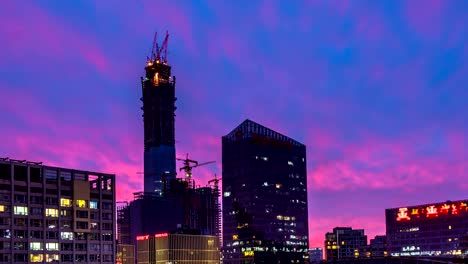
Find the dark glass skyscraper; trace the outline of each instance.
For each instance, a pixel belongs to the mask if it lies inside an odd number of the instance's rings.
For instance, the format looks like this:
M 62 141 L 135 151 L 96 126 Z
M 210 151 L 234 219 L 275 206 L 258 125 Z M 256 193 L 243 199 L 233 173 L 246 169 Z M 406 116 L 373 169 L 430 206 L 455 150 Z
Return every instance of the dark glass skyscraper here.
M 175 103 L 176 99 L 175 94 L 175 76 L 171 76 L 171 67 L 165 62 L 154 59 L 147 62 L 147 66 L 145 67 L 146 75 L 142 80 L 142 93 L 144 129 L 144 192 L 160 192 L 162 188 L 162 180 L 166 179 L 168 181 L 175 178 L 176 167 L 175 162 Z
M 231 132 L 222 138 L 223 196 L 223 241 L 224 263 L 304 263 L 308 254 L 308 222 L 306 156 L 306 149 L 305 145 L 254 122 L 246 120 Z

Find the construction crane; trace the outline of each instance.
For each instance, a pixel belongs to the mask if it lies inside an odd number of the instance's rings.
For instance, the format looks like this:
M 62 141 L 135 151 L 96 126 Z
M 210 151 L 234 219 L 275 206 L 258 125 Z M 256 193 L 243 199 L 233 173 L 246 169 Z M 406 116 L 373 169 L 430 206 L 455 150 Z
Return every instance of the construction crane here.
M 156 63 L 163 62 L 161 63 L 167 64 L 167 59 L 168 39 L 169 35 L 167 31 L 166 30 L 166 35 L 163 42 L 161 46 L 159 48 L 159 44 L 157 42 L 157 32 L 155 32 L 152 48 L 151 50 L 149 59 L 151 63 L 156 60 Z
M 215 192 L 218 192 L 219 189 L 218 186 L 219 181 L 223 180 L 221 179 L 223 178 L 218 178 L 216 174 L 215 175 L 214 179 L 212 179 L 208 181 L 208 185 L 211 185 L 209 184 L 214 183 L 214 188 Z
M 190 180 L 192 176 L 192 169 L 196 167 L 202 166 L 214 163 L 217 161 L 212 161 L 201 163 L 197 163 L 199 162 L 191 159 L 189 159 L 189 158 L 188 152 L 185 159 L 177 158 L 177 160 L 182 161 L 184 166 L 180 168 L 180 171 L 185 171 L 186 174 L 185 175 L 187 180 Z

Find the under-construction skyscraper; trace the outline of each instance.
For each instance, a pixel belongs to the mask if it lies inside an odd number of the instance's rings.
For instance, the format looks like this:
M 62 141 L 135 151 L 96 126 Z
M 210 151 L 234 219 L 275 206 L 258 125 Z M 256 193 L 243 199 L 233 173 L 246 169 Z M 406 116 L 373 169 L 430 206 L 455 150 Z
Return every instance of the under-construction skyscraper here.
M 146 73 L 145 77 L 141 77 L 142 85 L 142 93 L 144 129 L 144 192 L 156 192 L 161 193 L 163 180 L 170 180 L 175 178 L 176 171 L 175 158 L 175 103 L 176 99 L 175 94 L 175 76 L 171 76 L 171 67 L 167 63 L 167 46 L 168 34 L 167 34 L 160 48 L 157 42 L 157 34 L 155 37 L 151 54 L 147 61 L 145 69 Z

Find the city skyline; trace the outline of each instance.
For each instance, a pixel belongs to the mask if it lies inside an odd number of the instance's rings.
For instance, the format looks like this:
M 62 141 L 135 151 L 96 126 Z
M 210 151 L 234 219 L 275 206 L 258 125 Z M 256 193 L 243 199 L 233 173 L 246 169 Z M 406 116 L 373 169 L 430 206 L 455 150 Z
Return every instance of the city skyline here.
M 141 87 L 140 80 L 155 30 L 162 33 L 168 30 L 170 35 L 168 60 L 177 78 L 176 154 L 181 158 L 187 153 L 200 162 L 216 160 L 216 165 L 194 169 L 194 178 L 203 185 L 216 174 L 221 176 L 221 137 L 237 124 L 248 118 L 298 140 L 307 145 L 310 247 L 323 246 L 324 234 L 336 226 L 348 226 L 365 230 L 369 238 L 385 233 L 385 209 L 411 204 L 423 204 L 439 201 L 465 199 L 468 186 L 463 180 L 467 173 L 467 114 L 468 55 L 467 2 L 463 1 L 358 1 L 311 1 L 282 5 L 268 1 L 252 3 L 245 1 L 223 6 L 217 1 L 172 4 L 168 1 L 134 4 L 99 2 L 64 3 L 57 1 L 42 3 L 25 3 L 9 1 L 4 4 L 0 14 L 4 21 L 0 26 L 0 48 L 0 94 L 9 96 L 0 105 L 0 133 L 3 139 L 0 156 L 41 161 L 50 166 L 70 167 L 116 174 L 118 200 L 130 200 L 133 192 L 143 190 L 143 155 L 143 122 L 141 116 Z

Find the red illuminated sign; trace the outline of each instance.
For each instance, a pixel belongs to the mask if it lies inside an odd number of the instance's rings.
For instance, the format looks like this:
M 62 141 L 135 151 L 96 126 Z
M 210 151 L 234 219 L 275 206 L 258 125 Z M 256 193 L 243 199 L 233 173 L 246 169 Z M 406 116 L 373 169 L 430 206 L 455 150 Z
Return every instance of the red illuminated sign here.
M 436 218 L 442 216 L 448 216 L 452 215 L 466 214 L 463 212 L 468 212 L 468 206 L 465 200 L 464 202 L 444 203 L 431 205 L 422 207 L 408 208 L 398 208 L 396 220 L 399 221 L 407 220 L 411 220 L 411 218 L 418 218 L 422 217 L 431 218 Z
M 145 235 L 143 236 L 138 236 L 137 235 L 136 240 L 140 241 L 141 240 L 145 240 L 149 239 L 149 235 Z
M 408 208 L 399 208 L 398 216 L 396 220 L 398 221 L 405 220 L 410 220 L 410 217 L 408 215 Z
M 438 212 L 437 207 L 436 207 L 433 205 L 426 207 L 426 216 L 429 217 L 433 216 L 437 217 L 438 216 Z
M 167 237 L 168 235 L 168 233 L 161 233 L 159 234 L 155 234 L 155 236 L 156 238 L 161 237 Z

